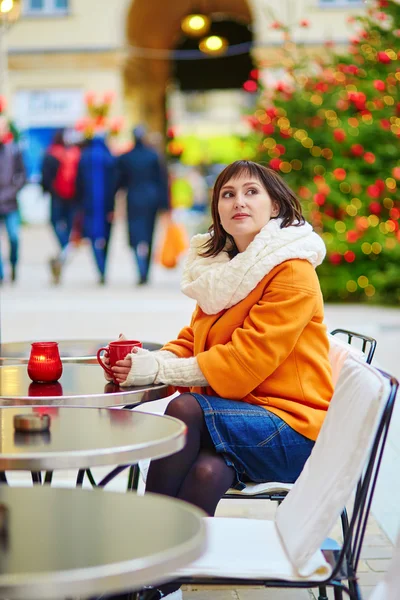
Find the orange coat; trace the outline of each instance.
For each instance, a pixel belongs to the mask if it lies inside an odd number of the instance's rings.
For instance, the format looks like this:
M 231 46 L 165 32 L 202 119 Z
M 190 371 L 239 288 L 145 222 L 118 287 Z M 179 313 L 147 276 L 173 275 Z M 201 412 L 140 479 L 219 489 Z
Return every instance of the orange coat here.
M 312 440 L 316 439 L 327 411 L 333 391 L 330 364 L 328 358 L 329 343 L 323 317 L 323 301 L 318 279 L 313 266 L 306 260 L 293 259 L 282 263 L 271 270 L 248 295 L 245 299 L 228 309 L 212 315 L 206 314 L 197 306 L 193 314 L 191 324 L 180 332 L 177 340 L 169 342 L 163 348 L 182 358 L 196 356 L 201 370 L 210 385 L 205 388 L 190 387 L 192 392 L 217 396 L 263 406 L 280 417 L 295 430 Z

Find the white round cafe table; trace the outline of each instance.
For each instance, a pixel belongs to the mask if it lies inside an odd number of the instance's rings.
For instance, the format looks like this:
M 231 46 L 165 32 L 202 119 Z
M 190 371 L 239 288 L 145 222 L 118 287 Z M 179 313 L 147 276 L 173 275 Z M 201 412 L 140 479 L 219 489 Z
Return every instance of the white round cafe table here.
M 64 363 L 62 376 L 59 381 L 50 383 L 42 383 L 32 382 L 28 376 L 26 364 L 4 365 L 0 367 L 0 406 L 36 405 L 79 406 L 103 407 L 118 406 L 131 406 L 165 397 L 170 394 L 170 386 L 163 384 L 123 388 L 116 384 L 105 381 L 103 369 L 97 364 L 88 364 Z
M 200 557 L 206 546 L 205 528 L 203 521 L 204 513 L 188 503 L 158 495 L 148 494 L 140 496 L 108 492 L 49 488 L 9 488 L 0 485 L 0 507 L 6 516 L 5 530 L 0 536 L 0 598 L 15 599 L 47 599 L 79 597 L 97 597 L 101 595 L 137 590 L 146 585 L 158 584 L 172 578 L 171 574 Z
M 72 339 L 70 340 L 58 340 L 58 346 L 60 355 L 62 362 L 71 363 L 97 363 L 96 355 L 99 348 L 107 346 L 110 340 L 100 339 Z M 6 342 L 0 344 L 0 364 L 8 364 L 27 363 L 30 355 L 32 341 L 23 341 L 19 342 Z M 151 351 L 160 349 L 163 344 L 143 341 L 143 348 Z
M 21 407 L 0 409 L 0 471 L 24 470 L 33 472 L 69 469 L 87 469 L 91 467 L 110 465 L 132 465 L 143 459 L 155 459 L 175 453 L 182 449 L 185 443 L 186 427 L 184 423 L 177 419 L 163 415 L 146 414 L 138 411 L 107 409 L 60 407 Z M 51 416 L 50 430 L 44 433 L 23 433 L 15 431 L 13 423 L 14 414 L 47 413 Z

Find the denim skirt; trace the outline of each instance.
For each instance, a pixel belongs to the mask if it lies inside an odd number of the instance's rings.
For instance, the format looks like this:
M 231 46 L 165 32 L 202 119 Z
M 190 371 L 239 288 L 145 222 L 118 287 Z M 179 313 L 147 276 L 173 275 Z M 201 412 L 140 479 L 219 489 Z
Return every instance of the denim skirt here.
M 240 401 L 226 399 L 194 393 L 193 395 L 202 408 L 208 430 L 214 444 L 216 451 L 222 455 L 227 465 L 232 466 L 236 473 L 236 489 L 244 489 L 246 482 L 274 482 L 293 483 L 302 471 L 303 467 L 313 448 L 314 442 L 294 430 L 280 417 L 260 406 Z

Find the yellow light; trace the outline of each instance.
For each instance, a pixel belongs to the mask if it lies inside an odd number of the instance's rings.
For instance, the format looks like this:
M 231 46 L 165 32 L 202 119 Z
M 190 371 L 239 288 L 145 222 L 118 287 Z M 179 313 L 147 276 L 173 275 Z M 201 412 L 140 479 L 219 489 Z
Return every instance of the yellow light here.
M 310 150 L 312 156 L 317 157 L 321 156 L 322 150 L 319 146 L 313 146 Z
M 396 181 L 392 178 L 387 178 L 385 181 L 386 185 L 389 189 L 394 190 L 396 187 Z
M 390 210 L 392 207 L 393 209 L 394 204 L 393 200 L 390 198 L 384 198 L 383 203 L 384 207 Z
M 354 198 L 351 199 L 351 203 L 358 209 L 360 209 L 362 205 L 362 203 L 359 198 L 354 197 Z
M 290 121 L 285 117 L 280 117 L 277 122 L 277 125 L 282 129 L 286 129 L 290 127 Z
M 357 281 L 359 286 L 363 288 L 365 288 L 368 286 L 369 282 L 368 278 L 365 276 L 360 276 Z
M 346 207 L 346 211 L 349 215 L 354 217 L 357 213 L 358 212 L 356 207 L 354 205 L 350 204 Z
M 351 192 L 351 185 L 346 182 L 341 182 L 339 186 L 339 188 L 342 193 L 346 193 L 346 194 Z
M 371 227 L 376 227 L 379 223 L 379 218 L 375 215 L 371 215 L 368 217 L 368 221 Z
M 346 285 L 347 290 L 350 292 L 355 292 L 357 289 L 357 283 L 353 280 L 349 280 Z
M 301 161 L 297 159 L 293 159 L 292 161 L 291 159 L 291 164 L 293 169 L 296 170 L 301 170 L 302 168 L 302 163 Z
M 335 223 L 335 229 L 336 229 L 338 233 L 343 233 L 346 231 L 346 227 L 345 223 L 339 221 Z
M 311 148 L 313 145 L 313 140 L 311 138 L 307 137 L 301 141 L 301 144 L 306 148 Z
M 394 99 L 392 96 L 384 96 L 383 101 L 384 99 L 385 105 L 386 103 L 389 107 L 390 106 L 394 105 L 395 100 Z
M 382 247 L 380 243 L 376 242 L 375 242 L 373 243 L 372 244 L 372 251 L 374 254 L 378 254 L 382 251 Z
M 329 244 L 333 242 L 333 235 L 329 232 L 324 232 L 323 231 L 322 236 L 326 244 Z
M 279 169 L 284 173 L 289 173 L 292 169 L 292 165 L 288 162 L 284 161 L 286 162 L 282 162 L 279 166 Z
M 3 13 L 8 13 L 12 11 L 14 3 L 14 0 L 2 0 L 0 6 L 0 12 Z
M 306 131 L 302 129 L 300 129 L 296 131 L 293 137 L 297 140 L 301 141 L 302 140 L 307 138 L 308 136 Z M 279 122 L 278 120 L 278 124 L 279 126 Z
M 228 44 L 227 40 L 219 36 L 213 35 L 207 37 L 200 41 L 199 46 L 201 51 L 207 54 L 214 55 L 218 55 L 222 54 L 226 51 Z
M 190 14 L 183 18 L 181 22 L 181 27 L 184 32 L 185 33 L 190 36 L 195 37 L 203 35 L 209 30 L 211 24 L 211 20 L 208 16 L 201 14 Z
M 373 285 L 367 285 L 364 291 L 365 293 L 368 297 L 372 297 L 375 293 L 375 289 Z
M 322 150 L 321 154 L 324 158 L 328 160 L 332 159 L 333 155 L 333 151 L 328 148 L 326 148 Z
M 370 243 L 366 242 L 365 242 L 361 245 L 361 249 L 364 254 L 370 254 L 372 250 L 371 245 Z
M 276 141 L 272 138 L 267 138 L 263 141 L 263 145 L 268 149 L 272 149 L 275 148 L 276 144 Z

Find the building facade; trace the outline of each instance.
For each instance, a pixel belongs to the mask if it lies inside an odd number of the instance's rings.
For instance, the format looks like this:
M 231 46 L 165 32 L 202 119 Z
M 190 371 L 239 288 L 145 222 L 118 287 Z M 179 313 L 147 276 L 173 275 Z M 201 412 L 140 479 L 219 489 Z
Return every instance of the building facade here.
M 131 125 L 137 122 L 146 122 L 151 130 L 163 132 L 167 91 L 171 83 L 175 94 L 173 105 L 182 107 L 172 69 L 173 57 L 172 53 L 179 43 L 181 18 L 193 10 L 192 0 L 175 0 L 171 3 L 159 0 L 22 0 L 22 16 L 8 33 L 8 97 L 9 111 L 19 127 L 24 131 L 32 148 L 45 146 L 59 126 L 72 126 L 85 112 L 84 99 L 87 92 L 115 92 L 112 114 L 125 116 L 127 136 Z M 327 39 L 343 45 L 349 34 L 346 24 L 347 17 L 365 9 L 361 0 L 263 0 L 204 0 L 196 4 L 203 12 L 240 21 L 252 32 L 251 55 L 255 63 L 266 58 L 270 64 L 282 41 L 282 34 L 271 28 L 271 22 L 277 20 L 293 25 L 294 38 L 302 41 L 313 51 L 320 52 Z M 38 164 L 30 164 L 30 176 L 37 174 Z M 303 19 L 310 21 L 307 28 L 296 26 Z

